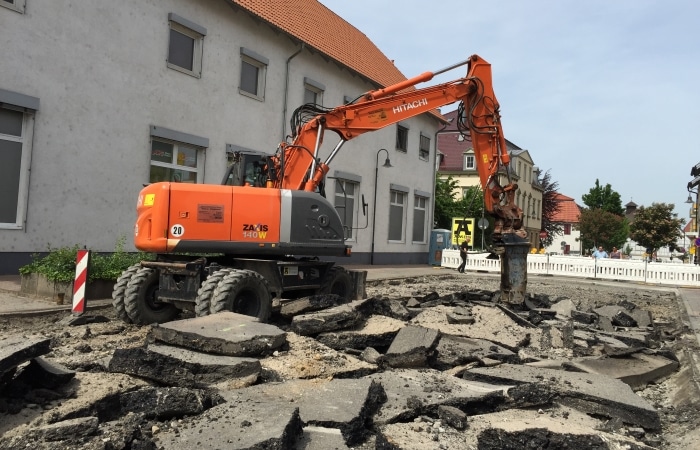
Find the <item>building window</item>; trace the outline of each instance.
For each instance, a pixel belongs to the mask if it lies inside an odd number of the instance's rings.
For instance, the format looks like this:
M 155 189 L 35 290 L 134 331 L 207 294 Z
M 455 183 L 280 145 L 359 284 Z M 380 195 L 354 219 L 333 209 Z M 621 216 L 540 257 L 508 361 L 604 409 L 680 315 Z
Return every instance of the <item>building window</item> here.
M 388 240 L 391 241 L 402 242 L 404 239 L 405 221 L 404 223 L 405 211 L 406 193 L 391 189 L 390 194 L 389 228 Z
M 323 94 L 325 90 L 325 85 L 322 84 L 309 78 L 305 77 L 304 80 L 304 104 L 310 104 L 323 105 Z
M 420 134 L 419 153 L 419 159 L 427 161 L 429 157 L 430 151 L 430 138 L 422 133 Z
M 170 32 L 167 63 L 168 67 L 196 77 L 201 78 L 203 45 L 203 39 L 206 34 L 206 29 L 170 12 L 169 17 Z
M 197 183 L 203 181 L 203 151 L 208 145 L 208 139 L 159 127 L 151 126 L 151 149 L 149 182 L 168 182 Z
M 413 235 L 411 240 L 415 243 L 426 243 L 426 229 L 428 214 L 427 215 L 428 197 L 421 195 L 414 195 Z
M 565 224 L 564 223 L 563 228 L 564 235 L 570 235 L 572 230 L 572 228 L 571 224 Z
M 462 187 L 462 198 L 466 198 L 468 194 L 469 190 L 469 187 Z
M 0 193 L 0 229 L 23 229 L 25 225 L 26 213 L 28 202 L 29 182 L 35 113 L 39 110 L 40 99 L 18 93 L 0 89 L 0 162 Z
M 240 80 L 239 93 L 264 102 L 266 70 L 269 63 L 268 59 L 248 49 L 241 47 L 241 76 Z
M 464 158 L 463 170 L 474 170 L 475 168 L 475 156 L 472 154 L 466 154 L 465 153 Z
M 26 112 L 0 107 L 0 160 L 4 163 L 0 164 L 0 190 L 3 194 L 0 198 L 0 228 L 9 229 L 23 229 L 27 206 L 32 140 L 32 134 L 34 118 L 33 112 Z
M 348 180 L 336 179 L 335 184 L 335 194 L 334 205 L 340 217 L 344 227 L 345 233 L 345 239 L 349 240 L 353 239 L 353 228 L 357 203 L 356 198 L 359 191 L 359 184 Z
M 25 0 L 0 0 L 0 6 L 3 6 L 21 13 L 25 13 Z
M 396 149 L 403 152 L 407 152 L 408 144 L 408 128 L 401 125 L 397 125 L 396 142 Z

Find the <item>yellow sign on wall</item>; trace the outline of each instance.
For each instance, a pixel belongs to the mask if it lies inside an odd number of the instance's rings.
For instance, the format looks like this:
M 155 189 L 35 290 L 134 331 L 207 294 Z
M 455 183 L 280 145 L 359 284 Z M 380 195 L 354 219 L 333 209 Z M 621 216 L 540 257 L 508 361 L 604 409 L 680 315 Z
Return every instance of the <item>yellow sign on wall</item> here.
M 452 230 L 452 244 L 455 246 L 459 246 L 468 236 L 469 247 L 472 247 L 473 243 L 473 235 L 475 219 L 473 218 L 453 218 L 451 232 Z

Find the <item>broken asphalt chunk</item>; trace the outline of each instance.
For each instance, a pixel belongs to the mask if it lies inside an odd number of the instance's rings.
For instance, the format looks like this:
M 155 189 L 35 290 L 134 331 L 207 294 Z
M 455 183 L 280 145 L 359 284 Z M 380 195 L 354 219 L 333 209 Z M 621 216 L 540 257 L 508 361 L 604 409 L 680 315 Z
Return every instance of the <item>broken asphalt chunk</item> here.
M 241 381 L 236 387 L 252 384 L 259 377 L 261 370 L 260 360 L 254 358 L 217 355 L 202 353 L 176 347 L 153 344 L 145 348 L 116 349 L 108 365 L 108 371 L 123 373 L 155 381 L 163 385 L 185 387 L 201 387 L 222 382 L 232 384 L 237 380 Z
M 548 382 L 551 388 L 558 393 L 557 401 L 588 413 L 609 417 L 619 417 L 626 423 L 641 426 L 647 429 L 658 430 L 661 426 L 659 414 L 647 401 L 635 394 L 629 386 L 618 380 L 604 375 L 570 372 L 520 365 L 503 364 L 495 367 L 474 368 L 463 373 L 465 379 L 480 381 L 491 383 L 518 384 L 525 383 Z
M 290 326 L 291 330 L 300 335 L 305 336 L 315 335 L 324 332 L 334 331 L 344 329 L 352 328 L 358 325 L 371 314 L 372 303 L 372 299 L 358 300 L 335 307 L 320 311 L 296 316 L 293 318 Z
M 18 335 L 12 335 L 5 338 L 0 339 L 0 378 L 4 373 L 13 369 L 19 365 L 32 359 L 46 354 L 50 352 L 50 338 L 29 337 Z
M 382 362 L 391 367 L 426 367 L 428 358 L 433 356 L 436 347 L 439 341 L 440 333 L 438 330 L 415 326 L 407 326 L 400 329 L 387 351 L 382 358 Z
M 272 325 L 259 322 L 256 318 L 231 312 L 221 312 L 206 316 L 169 322 L 155 326 L 151 329 L 150 334 L 155 340 L 201 352 L 232 356 L 260 356 L 270 354 L 286 342 L 286 333 L 277 327 Z

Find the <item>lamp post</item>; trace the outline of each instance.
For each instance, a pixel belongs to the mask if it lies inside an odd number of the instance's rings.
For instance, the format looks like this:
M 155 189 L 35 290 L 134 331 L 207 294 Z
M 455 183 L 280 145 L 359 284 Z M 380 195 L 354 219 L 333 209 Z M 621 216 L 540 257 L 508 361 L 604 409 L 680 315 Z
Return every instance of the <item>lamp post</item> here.
M 379 161 L 379 155 L 382 151 L 387 153 L 386 159 L 383 165 L 383 167 L 389 168 L 392 167 L 389 157 L 389 153 L 386 149 L 382 148 L 377 151 L 376 158 L 375 170 L 374 191 L 374 198 L 372 220 L 373 220 L 372 225 L 371 253 L 370 258 L 370 264 L 374 266 L 375 240 L 376 216 L 377 190 L 378 175 Z
M 694 263 L 699 265 L 700 261 L 698 257 L 698 251 L 699 247 L 695 244 L 698 242 L 698 238 L 700 238 L 698 230 L 698 213 L 697 209 L 698 195 L 698 190 L 692 190 L 691 187 L 692 183 L 688 183 L 688 187 L 687 188 L 689 193 L 688 198 L 685 203 L 693 205 L 690 212 L 691 220 L 695 222 L 693 227 L 691 231 L 695 231 L 695 239 L 692 243 L 693 247 L 695 247 L 694 256 Z M 693 192 L 696 195 L 694 203 L 692 196 Z

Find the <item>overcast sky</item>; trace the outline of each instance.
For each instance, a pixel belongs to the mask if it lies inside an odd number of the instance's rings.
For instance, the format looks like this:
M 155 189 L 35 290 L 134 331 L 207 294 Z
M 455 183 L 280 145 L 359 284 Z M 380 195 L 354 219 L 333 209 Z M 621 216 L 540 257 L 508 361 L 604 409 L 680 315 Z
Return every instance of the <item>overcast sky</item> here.
M 417 0 L 320 0 L 325 5 L 365 34 L 409 78 L 427 71 L 433 72 L 477 54 L 492 64 L 495 93 L 500 104 L 505 138 L 529 151 L 536 165 L 545 171 L 549 170 L 561 193 L 583 205 L 581 195 L 588 193 L 598 179 L 620 194 L 623 206 L 630 201 L 649 207 L 654 202 L 674 203 L 679 217 L 688 218 L 687 189 L 691 167 L 700 161 L 700 0 L 585 0 L 502 0 L 493 2 L 465 0 L 421 1 Z M 463 67 L 431 80 L 426 86 L 459 78 L 466 73 Z M 443 108 L 443 113 L 455 109 L 456 105 Z

